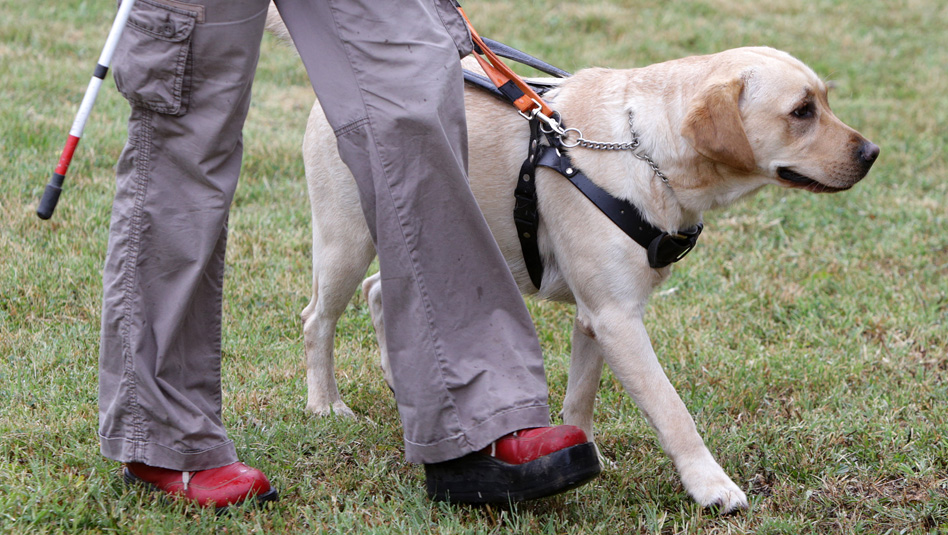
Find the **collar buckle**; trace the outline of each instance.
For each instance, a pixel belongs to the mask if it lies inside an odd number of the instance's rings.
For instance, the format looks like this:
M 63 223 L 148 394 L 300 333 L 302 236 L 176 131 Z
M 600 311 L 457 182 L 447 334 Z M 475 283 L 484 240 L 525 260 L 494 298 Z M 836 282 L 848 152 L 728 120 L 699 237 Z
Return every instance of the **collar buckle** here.
M 685 256 L 695 247 L 698 238 L 703 228 L 703 224 L 699 223 L 690 229 L 681 230 L 674 234 L 662 233 L 654 238 L 648 245 L 648 260 L 650 267 L 657 269 L 665 267 L 680 260 Z

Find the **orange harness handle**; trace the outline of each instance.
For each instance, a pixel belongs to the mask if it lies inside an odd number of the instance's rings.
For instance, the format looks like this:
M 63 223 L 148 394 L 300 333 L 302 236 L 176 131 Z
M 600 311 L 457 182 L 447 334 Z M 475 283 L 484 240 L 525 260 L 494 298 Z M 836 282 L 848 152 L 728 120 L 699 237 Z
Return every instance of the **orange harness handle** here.
M 476 31 L 461 7 L 458 4 L 457 8 L 464 20 L 470 32 L 475 48 L 474 56 L 491 81 L 507 98 L 511 100 L 522 116 L 528 119 L 539 118 L 556 132 L 562 133 L 562 128 L 554 117 L 554 112 L 533 89 L 514 72 L 493 52 L 488 47 Z

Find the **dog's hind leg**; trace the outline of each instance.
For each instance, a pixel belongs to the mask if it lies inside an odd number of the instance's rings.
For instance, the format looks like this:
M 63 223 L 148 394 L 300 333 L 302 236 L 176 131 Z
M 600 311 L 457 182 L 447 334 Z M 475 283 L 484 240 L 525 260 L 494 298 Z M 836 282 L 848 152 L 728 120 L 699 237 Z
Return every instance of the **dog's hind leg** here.
M 331 415 L 355 416 L 341 398 L 334 373 L 334 337 L 337 323 L 355 293 L 375 254 L 370 234 L 360 207 L 358 190 L 351 174 L 339 157 L 334 136 L 317 103 L 312 111 L 304 140 L 304 161 L 313 219 L 313 275 L 312 300 L 302 312 L 307 379 L 307 410 L 319 415 Z
M 370 240 L 367 247 L 355 252 L 350 243 L 345 242 L 331 245 L 314 252 L 313 297 L 302 313 L 304 341 L 307 375 L 307 410 L 321 416 L 333 414 L 350 417 L 355 415 L 341 398 L 334 373 L 334 337 L 337 323 L 354 294 L 374 255 Z

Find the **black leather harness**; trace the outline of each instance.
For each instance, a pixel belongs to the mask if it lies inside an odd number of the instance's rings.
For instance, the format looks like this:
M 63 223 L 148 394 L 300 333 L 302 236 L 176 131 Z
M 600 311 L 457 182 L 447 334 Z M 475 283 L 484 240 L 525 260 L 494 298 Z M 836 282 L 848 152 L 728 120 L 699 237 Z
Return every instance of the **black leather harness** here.
M 542 143 L 539 121 L 531 120 L 531 137 L 527 157 L 522 166 L 515 194 L 514 218 L 522 251 L 532 283 L 539 289 L 542 282 L 543 266 L 538 243 L 539 215 L 535 181 L 536 167 L 552 168 L 566 178 L 578 189 L 604 214 L 627 235 L 646 250 L 649 266 L 658 270 L 680 260 L 693 249 L 703 228 L 702 224 L 672 234 L 662 231 L 645 220 L 638 208 L 630 201 L 616 198 L 594 183 L 580 170 L 574 166 L 568 154 L 555 136 L 544 135 L 548 143 Z
M 532 282 L 537 289 L 541 287 L 543 275 L 543 262 L 538 243 L 539 215 L 535 180 L 537 166 L 555 170 L 565 177 L 626 234 L 645 249 L 650 267 L 658 270 L 680 260 L 692 250 L 703 228 L 702 224 L 671 234 L 663 231 L 646 221 L 637 207 L 630 201 L 614 197 L 591 181 L 585 174 L 573 165 L 559 137 L 543 132 L 539 120 L 534 118 L 530 120 L 530 139 L 527 156 L 522 165 L 515 193 L 514 219 L 524 259 Z M 568 73 L 500 43 L 484 39 L 488 45 L 499 55 L 533 67 L 558 77 L 569 77 Z M 509 96 L 497 90 L 487 78 L 465 70 L 465 81 L 487 91 L 506 101 L 510 101 Z M 533 88 L 540 94 L 549 90 L 551 86 L 539 85 Z

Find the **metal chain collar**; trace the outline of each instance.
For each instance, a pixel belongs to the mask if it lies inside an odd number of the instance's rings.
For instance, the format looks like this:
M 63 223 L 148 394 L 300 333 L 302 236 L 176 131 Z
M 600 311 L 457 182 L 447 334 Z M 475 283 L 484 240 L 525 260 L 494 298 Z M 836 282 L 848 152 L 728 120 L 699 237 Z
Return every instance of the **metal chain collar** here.
M 634 112 L 629 112 L 629 126 L 632 137 L 632 142 L 604 142 L 588 140 L 583 137 L 583 133 L 577 128 L 553 128 L 549 131 L 541 124 L 541 130 L 548 134 L 555 133 L 563 147 L 568 148 L 580 147 L 594 150 L 615 151 L 631 150 L 634 157 L 647 163 L 653 171 L 655 175 L 668 185 L 668 179 L 651 157 L 647 154 L 636 150 L 640 144 L 638 133 L 634 130 Z M 575 140 L 570 142 L 571 134 L 575 135 Z

